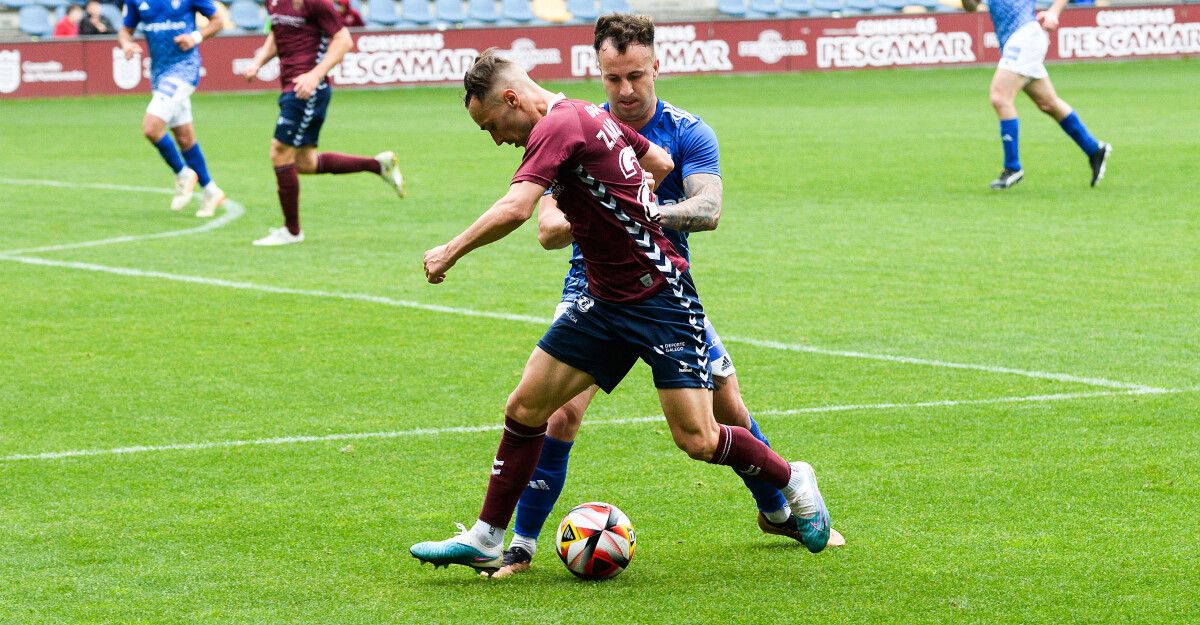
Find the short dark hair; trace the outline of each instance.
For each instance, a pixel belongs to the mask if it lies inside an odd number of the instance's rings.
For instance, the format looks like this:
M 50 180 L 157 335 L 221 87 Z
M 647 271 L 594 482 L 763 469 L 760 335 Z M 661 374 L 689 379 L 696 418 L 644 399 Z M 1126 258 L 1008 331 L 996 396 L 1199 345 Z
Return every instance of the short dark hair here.
M 611 40 L 618 53 L 624 54 L 629 46 L 634 43 L 643 45 L 653 50 L 655 35 L 654 23 L 651 18 L 643 15 L 623 14 L 614 13 L 602 16 L 597 20 L 594 32 L 594 50 L 598 52 L 606 40 Z
M 492 47 L 483 51 L 464 76 L 464 85 L 466 92 L 464 98 L 464 105 L 468 107 L 472 98 L 479 99 L 482 103 L 494 88 L 496 79 L 513 63 L 507 59 L 501 56 L 497 47 Z

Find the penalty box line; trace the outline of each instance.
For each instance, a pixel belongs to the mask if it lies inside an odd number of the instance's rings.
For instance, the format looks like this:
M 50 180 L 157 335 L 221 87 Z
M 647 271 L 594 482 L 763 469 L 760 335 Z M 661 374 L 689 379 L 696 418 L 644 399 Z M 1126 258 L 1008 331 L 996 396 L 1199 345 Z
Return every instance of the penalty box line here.
M 430 437 L 449 434 L 464 434 L 501 431 L 502 424 L 433 428 L 418 428 L 404 430 L 291 436 L 267 438 L 156 445 L 139 445 L 113 448 L 73 450 L 28 454 L 17 454 L 0 457 L 1 462 L 53 460 L 84 457 L 113 456 L 172 451 L 197 451 L 217 449 L 327 442 L 416 437 Z M 1110 397 L 1177 394 L 1200 391 L 1200 387 L 1179 389 L 1134 389 L 957 400 L 942 400 L 908 403 L 890 403 L 817 406 L 792 409 L 756 411 L 758 416 L 778 416 L 782 417 L 811 414 L 882 410 L 893 410 L 999 404 L 1040 403 Z M 584 426 L 620 426 L 663 421 L 664 417 L 660 415 L 640 417 L 586 420 Z

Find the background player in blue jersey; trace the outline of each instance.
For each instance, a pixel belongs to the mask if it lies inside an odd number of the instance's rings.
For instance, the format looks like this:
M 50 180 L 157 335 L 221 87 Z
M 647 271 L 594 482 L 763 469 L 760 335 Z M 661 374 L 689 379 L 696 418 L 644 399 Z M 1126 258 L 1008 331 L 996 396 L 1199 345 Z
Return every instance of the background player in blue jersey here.
M 224 27 L 224 19 L 213 0 L 125 0 L 125 18 L 117 39 L 128 61 L 141 51 L 132 40 L 135 29 L 141 24 L 146 37 L 151 59 L 152 98 L 143 120 L 143 133 L 176 175 L 176 192 L 171 204 L 172 210 L 182 210 L 192 198 L 195 185 L 199 182 L 203 189 L 202 207 L 197 212 L 197 217 L 211 217 L 226 195 L 211 179 L 202 151 L 195 137 L 190 96 L 195 90 L 200 78 L 201 60 L 198 47 L 203 40 L 219 32 Z M 203 14 L 209 21 L 202 29 L 196 29 L 195 13 Z
M 699 118 L 658 98 L 655 89 L 658 64 L 653 50 L 654 24 L 647 16 L 612 14 L 598 19 L 593 37 L 607 98 L 604 109 L 671 154 L 675 167 L 658 185 L 658 221 L 677 250 L 688 258 L 688 232 L 716 229 L 722 212 L 722 187 L 718 143 L 713 130 Z M 565 484 L 569 453 L 587 407 L 598 390 L 594 385 L 551 415 L 537 470 L 518 503 L 513 539 L 504 555 L 504 566 L 493 576 L 502 578 L 528 570 L 536 549 L 536 540 Z M 743 401 L 732 360 L 710 323 L 705 322 L 708 359 L 714 382 L 713 408 L 717 422 L 745 428 L 764 443 L 768 443 Z M 548 250 L 572 245 L 573 253 L 556 317 L 572 307 L 587 285 L 583 260 L 578 245 L 573 244 L 569 224 L 551 196 L 544 197 L 539 206 L 539 240 Z M 757 479 L 739 474 L 751 491 L 759 510 L 758 523 L 762 531 L 801 540 L 802 536 L 782 494 L 776 488 Z M 830 544 L 841 544 L 839 535 L 830 537 Z
M 1019 156 L 1019 121 L 1014 103 L 1017 93 L 1023 89 L 1042 111 L 1056 120 L 1067 134 L 1075 141 L 1088 157 L 1093 187 L 1103 178 L 1112 146 L 1097 140 L 1090 133 L 1072 107 L 1058 96 L 1049 78 L 1044 62 L 1049 45 L 1047 32 L 1057 28 L 1060 14 L 1069 0 L 1055 0 L 1046 11 L 1035 13 L 1035 0 L 989 0 L 990 15 L 1001 47 L 1002 56 L 990 86 L 990 98 L 1000 120 L 1000 131 L 1004 156 L 1004 167 L 998 178 L 991 183 L 991 189 L 1007 189 L 1021 181 L 1024 175 Z M 979 5 L 979 0 L 962 0 L 965 10 L 974 11 Z

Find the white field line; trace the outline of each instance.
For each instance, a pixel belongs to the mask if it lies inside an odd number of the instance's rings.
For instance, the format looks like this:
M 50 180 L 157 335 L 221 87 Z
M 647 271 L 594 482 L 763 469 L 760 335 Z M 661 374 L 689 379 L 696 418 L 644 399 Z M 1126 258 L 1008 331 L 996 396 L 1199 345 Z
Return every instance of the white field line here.
M 551 322 L 551 318 L 429 304 L 377 295 L 291 288 L 246 282 L 78 262 L 56 260 L 0 253 L 0 259 L 24 264 L 77 269 L 133 277 L 150 278 L 235 289 L 281 294 L 364 302 L 441 313 L 547 325 Z M 1109 388 L 1147 391 L 1162 390 L 1154 387 L 1099 378 L 976 364 L 958 363 L 901 356 L 824 349 L 798 344 L 791 344 L 740 337 L 722 337 L 727 342 L 741 343 L 760 347 L 833 356 L 875 360 L 908 364 L 1008 374 Z
M 100 272 L 133 277 L 143 277 L 254 291 L 365 302 L 441 313 L 548 325 L 551 318 L 436 305 L 367 294 L 298 289 L 219 279 L 67 261 L 56 261 L 20 255 L 29 253 L 55 251 L 201 233 L 226 225 L 244 214 L 244 208 L 227 200 L 226 212 L 222 216 L 196 228 L 145 235 L 134 235 L 87 242 L 0 252 L 0 259 L 34 265 L 61 267 Z M 1108 388 L 1158 391 L 1156 387 L 1099 378 L 1057 373 L 882 354 L 837 350 L 726 335 L 723 340 L 766 348 L 833 356 L 1014 375 Z M 173 192 L 166 189 L 97 183 L 68 183 L 51 180 L 0 178 L 0 184 L 96 189 L 169 194 Z
M 245 212 L 244 206 L 227 198 L 223 204 L 224 210 L 220 216 L 204 222 L 198 226 L 185 229 L 141 235 L 130 235 L 90 241 L 32 248 L 17 249 L 0 252 L 0 255 L 14 255 L 58 251 L 91 247 L 163 238 L 170 238 L 203 233 L 220 228 L 241 217 Z M 86 183 L 70 184 L 46 180 L 25 180 L 0 178 L 0 184 L 17 184 L 71 188 L 82 188 L 167 194 L 173 194 L 172 190 L 166 189 L 94 183 Z
M 0 461 L 7 462 L 34 460 L 53 460 L 69 458 L 136 454 L 169 451 L 195 451 L 212 449 L 371 439 L 385 439 L 415 437 L 428 437 L 449 434 L 475 433 L 500 431 L 504 427 L 500 424 L 435 428 L 419 428 L 405 430 L 292 436 L 252 439 L 157 445 L 141 445 L 102 449 L 88 449 L 28 454 L 18 454 L 0 457 Z M 794 409 L 754 411 L 756 415 L 789 416 L 805 414 L 963 406 L 968 405 L 1034 403 L 1121 396 L 1174 394 L 1200 391 L 1199 387 L 1180 389 L 1135 389 L 960 400 L 944 400 L 910 403 L 889 403 L 819 406 Z M 640 417 L 588 420 L 585 426 L 618 426 L 662 421 L 664 417 L 656 415 Z

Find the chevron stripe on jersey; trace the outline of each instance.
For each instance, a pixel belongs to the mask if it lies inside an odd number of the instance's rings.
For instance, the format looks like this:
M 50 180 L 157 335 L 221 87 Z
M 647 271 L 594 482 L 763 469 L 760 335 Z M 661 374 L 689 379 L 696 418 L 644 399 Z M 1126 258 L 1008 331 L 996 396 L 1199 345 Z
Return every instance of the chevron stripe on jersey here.
M 693 311 L 693 301 L 686 296 L 681 274 L 668 257 L 652 238 L 650 233 L 643 225 L 632 219 L 619 207 L 616 200 L 603 183 L 593 177 L 581 166 L 577 166 L 574 173 L 582 181 L 602 207 L 611 212 L 631 237 L 639 249 L 654 265 L 665 278 L 672 293 L 681 307 L 690 312 L 688 320 L 695 343 L 693 347 L 696 357 L 695 362 L 679 361 L 683 367 L 693 368 L 704 382 L 708 384 L 710 375 L 707 343 L 705 339 L 704 314 L 702 310 Z M 666 354 L 656 348 L 660 354 Z

